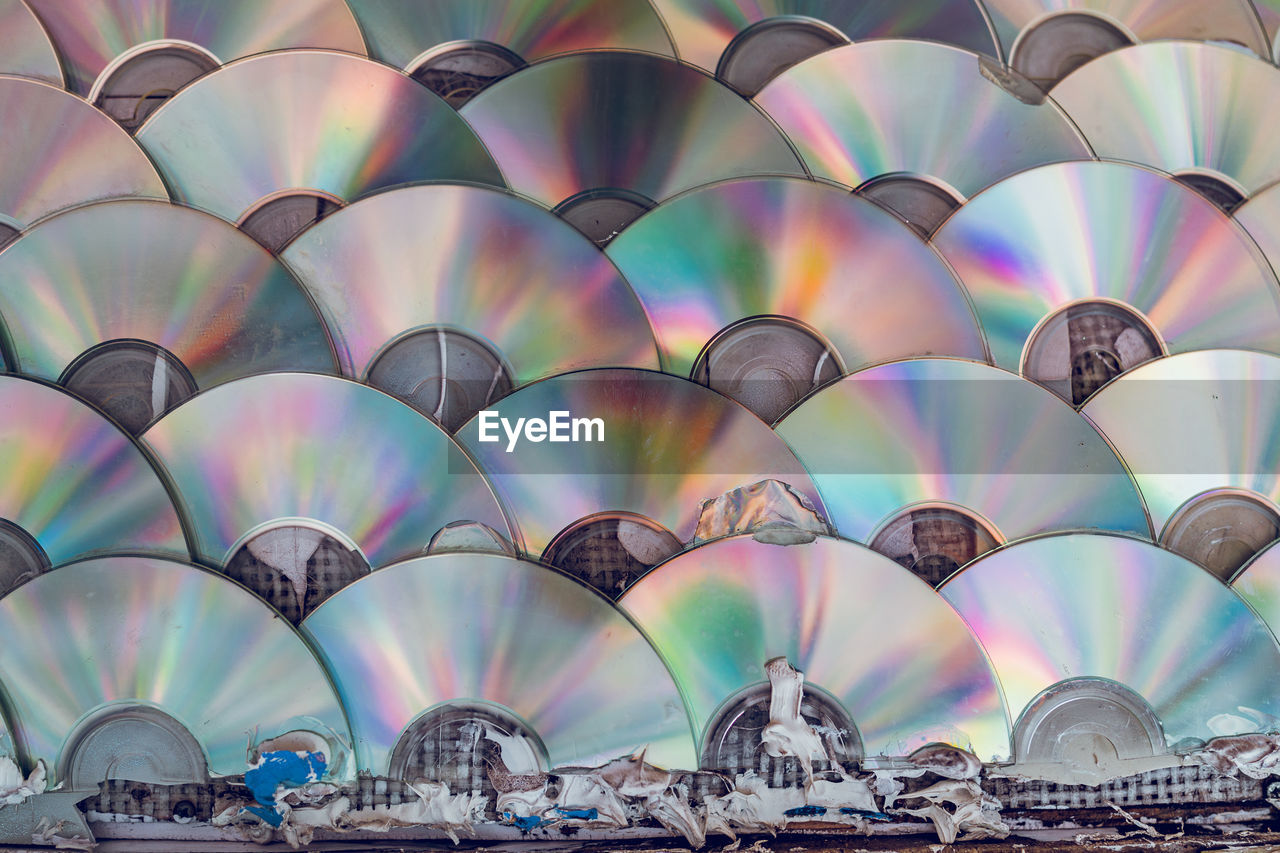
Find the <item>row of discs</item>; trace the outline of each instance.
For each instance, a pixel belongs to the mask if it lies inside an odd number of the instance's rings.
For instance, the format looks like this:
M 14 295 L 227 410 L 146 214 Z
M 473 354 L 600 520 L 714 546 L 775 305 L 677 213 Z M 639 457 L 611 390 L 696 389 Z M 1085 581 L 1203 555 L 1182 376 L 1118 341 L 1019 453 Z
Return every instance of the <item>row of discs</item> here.
M 0 36 L 49 50 L 14 54 L 0 96 L 13 153 L 0 173 L 0 300 L 5 489 L 0 506 L 0 684 L 6 697 L 0 753 L 48 763 L 56 780 L 90 788 L 111 772 L 168 784 L 242 772 L 243 730 L 306 730 L 324 742 L 336 780 L 362 772 L 483 789 L 494 777 L 604 762 L 637 749 L 665 768 L 755 769 L 779 785 L 798 781 L 798 763 L 761 757 L 766 660 L 782 655 L 807 674 L 805 718 L 837 734 L 826 759 L 890 763 L 934 742 L 966 747 L 985 760 L 1102 765 L 1192 748 L 1217 735 L 1262 730 L 1280 711 L 1266 569 L 1280 522 L 1273 374 L 1280 370 L 1274 172 L 1261 119 L 1280 85 L 1260 18 L 1243 0 L 1188 5 L 1163 16 L 1140 4 L 920 3 L 504 2 L 225 2 L 112 0 L 74 18 L 60 2 L 0 2 Z M 1103 745 L 1071 734 L 1084 697 Z M 104 647 L 102 635 L 121 623 L 144 642 Z M 118 761 L 122 731 L 155 761 Z M 232 668 L 206 637 L 236 637 Z M 1234 41 L 1257 55 L 1189 40 Z M 1099 56 L 1076 70 L 1061 57 Z

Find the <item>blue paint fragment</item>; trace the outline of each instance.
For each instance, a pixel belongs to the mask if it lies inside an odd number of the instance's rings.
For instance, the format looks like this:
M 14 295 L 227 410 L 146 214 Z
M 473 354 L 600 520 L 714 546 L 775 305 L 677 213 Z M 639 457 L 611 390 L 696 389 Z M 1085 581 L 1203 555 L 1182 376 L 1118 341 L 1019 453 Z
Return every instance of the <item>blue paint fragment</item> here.
M 873 820 L 880 821 L 891 821 L 890 816 L 884 813 L 864 810 L 848 807 L 843 807 L 839 810 L 842 814 L 862 817 Z
M 562 818 L 573 820 L 595 821 L 598 820 L 598 811 L 596 808 L 584 809 L 570 809 L 557 807 L 553 810 L 558 813 Z
M 282 750 L 262 753 L 257 764 L 249 768 L 245 774 L 245 784 L 257 803 L 270 808 L 250 807 L 245 808 L 273 826 L 280 826 L 282 819 L 275 809 L 275 792 L 280 785 L 292 788 L 318 781 L 326 772 L 327 766 L 325 755 L 319 752 L 297 752 Z
M 523 832 L 527 832 L 555 822 L 552 820 L 548 820 L 535 815 L 531 816 L 523 817 L 516 816 L 509 812 L 504 812 L 503 817 L 506 821 L 515 826 Z
M 808 805 L 784 810 L 784 815 L 789 817 L 808 816 L 821 816 L 826 814 L 826 807 Z

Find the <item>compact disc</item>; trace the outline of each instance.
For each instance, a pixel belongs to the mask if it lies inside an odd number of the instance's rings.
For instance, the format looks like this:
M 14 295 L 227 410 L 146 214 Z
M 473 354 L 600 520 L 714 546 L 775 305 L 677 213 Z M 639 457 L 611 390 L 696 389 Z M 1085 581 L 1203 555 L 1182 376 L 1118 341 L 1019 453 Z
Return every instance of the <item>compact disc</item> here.
M 434 0 L 350 0 L 351 7 L 368 40 L 371 55 L 406 71 L 445 97 L 463 102 L 490 83 L 532 61 L 559 54 L 600 48 L 629 49 L 670 56 L 674 51 L 660 17 L 646 0 L 616 0 L 606 3 L 583 0 Z
M 832 523 L 841 536 L 870 543 L 876 533 L 912 507 L 939 502 L 970 515 L 1002 542 L 1049 531 L 1097 528 L 1149 537 L 1150 530 L 1137 489 L 1105 439 L 1080 415 L 1041 387 L 995 367 L 961 360 L 923 359 L 880 366 L 849 376 L 812 396 L 776 426 L 818 483 Z
M 981 189 L 1019 171 L 1045 163 L 1089 158 L 1092 152 L 1064 113 L 1051 101 L 1034 104 L 1023 102 L 991 80 L 983 59 L 973 53 L 947 45 L 906 41 L 872 41 L 834 49 L 804 62 L 783 73 L 760 92 L 756 101 L 788 135 L 812 173 L 868 193 L 895 209 L 926 204 L 919 197 L 933 190 L 940 208 L 928 221 L 934 227 L 950 209 Z
M 1280 499 L 1280 443 L 1274 441 L 1280 422 L 1280 357 L 1254 352 L 1226 350 L 1209 350 L 1180 354 L 1142 366 L 1099 392 L 1082 410 L 1116 448 L 1137 481 L 1162 542 L 1192 534 L 1210 518 L 1202 513 L 1216 501 L 1225 510 L 1238 506 L 1201 533 L 1202 548 L 1214 547 L 1221 553 L 1188 554 L 1213 563 L 1210 567 L 1229 577 L 1250 554 L 1280 536 L 1280 529 L 1269 535 L 1267 516 L 1274 516 L 1271 527 L 1280 521 L 1275 502 Z M 1237 552 L 1234 566 L 1227 564 L 1228 550 Z
M 1066 679 L 1108 679 L 1135 693 L 1158 717 L 1157 735 L 1150 751 L 1158 755 L 1187 738 L 1205 739 L 1237 732 L 1214 730 L 1214 716 L 1235 713 L 1239 704 L 1276 715 L 1280 708 L 1273 686 L 1280 673 L 1280 650 L 1263 622 L 1224 584 L 1188 560 L 1151 544 L 1115 536 L 1077 534 L 1041 538 L 1005 548 L 977 561 L 947 581 L 939 590 L 970 626 L 990 657 L 1015 720 L 1048 688 Z
M 1167 2 L 1156 0 L 982 0 L 1012 67 L 1047 90 L 1076 68 L 1101 54 L 1142 41 L 1173 39 L 1204 40 L 1241 45 L 1265 57 L 1271 54 L 1257 16 L 1248 0 L 1202 0 L 1198 2 Z
M 933 242 L 968 290 L 996 364 L 1038 381 L 1077 404 L 1115 375 L 1165 353 L 1232 345 L 1280 352 L 1280 294 L 1273 271 L 1248 234 L 1212 203 L 1164 175 L 1121 163 L 1083 162 L 1055 164 L 1017 174 L 971 199 L 936 232 Z M 1106 313 L 1108 303 L 1122 316 L 1108 328 L 1090 330 L 1088 318 L 1073 322 L 1070 314 Z M 1115 363 L 1100 376 L 1081 375 L 1094 349 Z M 1055 338 L 1051 320 L 1065 313 L 1070 324 Z
M 1231 581 L 1231 586 L 1275 632 L 1280 626 L 1280 547 L 1273 543 L 1255 556 Z
M 262 52 L 296 48 L 325 48 L 363 54 L 366 48 L 353 15 L 340 0 L 95 0 L 91 3 L 68 3 L 63 0 L 28 0 L 57 45 L 67 69 L 68 90 L 87 97 L 120 65 L 119 59 L 141 47 L 186 43 L 208 53 L 217 65 Z
M 720 179 L 762 174 L 805 175 L 803 168 L 784 136 L 760 110 L 726 86 L 694 68 L 658 56 L 602 50 L 566 56 L 538 63 L 489 87 L 460 110 L 495 157 L 513 188 L 553 208 L 584 229 L 584 220 L 598 221 L 593 236 L 601 243 L 644 210 L 684 190 Z
M 266 54 L 234 62 L 188 86 L 158 109 L 137 132 L 137 137 L 166 179 L 175 199 L 237 222 L 267 217 L 264 230 L 277 233 L 280 246 L 292 236 L 284 227 L 298 220 L 304 228 L 309 220 L 286 206 L 292 199 L 311 204 L 311 217 L 377 190 L 417 181 L 448 180 L 503 185 L 501 174 L 472 130 L 439 98 L 399 72 L 371 60 L 338 52 L 302 50 Z M 271 224 L 266 205 L 274 205 L 281 222 Z
M 350 744 L 342 706 L 319 661 L 295 631 L 243 588 L 213 573 L 181 562 L 141 557 L 109 557 L 71 564 L 40 576 L 0 599 L 0 669 L 15 731 L 30 760 L 44 759 L 53 784 L 72 760 L 70 749 L 100 714 L 105 720 L 128 704 L 158 709 L 177 721 L 201 747 L 211 773 L 228 776 L 246 771 L 246 737 L 260 740 L 303 728 Z M 337 755 L 329 755 L 332 768 L 341 773 Z M 158 764 L 168 756 L 153 756 Z
M 124 131 L 84 101 L 44 82 L 0 76 L 0 137 L 4 142 L 6 167 L 0 171 L 0 245 L 36 220 L 62 209 L 92 201 L 127 196 L 167 199 L 166 189 L 147 157 Z
M 985 348 L 964 293 L 945 264 L 929 246 L 878 206 L 834 187 L 795 179 L 746 179 L 700 188 L 663 204 L 639 219 L 609 244 L 607 252 L 637 292 L 654 325 L 666 370 L 677 375 L 690 376 L 703 349 L 722 331 L 743 320 L 765 325 L 770 317 L 791 319 L 812 330 L 834 350 L 834 376 L 880 362 L 924 355 L 949 355 L 984 360 Z M 786 355 L 753 352 L 750 358 L 738 359 L 735 377 L 740 383 L 763 384 Z M 813 368 L 803 378 L 796 399 L 815 389 Z
M 60 87 L 64 84 L 63 74 L 56 52 L 47 32 L 24 0 L 0 0 L 0 58 L 0 74 L 19 76 L 44 81 Z
M 365 385 L 331 376 L 279 373 L 241 379 L 198 394 L 160 419 L 142 436 L 167 469 L 191 521 L 197 555 L 212 565 L 223 565 L 237 543 L 266 524 L 277 521 L 310 520 L 332 528 L 356 544 L 372 568 L 422 553 L 433 535 L 447 523 L 462 520 L 481 522 L 509 537 L 503 514 L 490 488 L 468 458 L 441 428 L 399 401 Z
M 295 240 L 281 256 L 315 297 L 335 338 L 342 371 L 353 377 L 376 379 L 376 368 L 423 331 L 450 330 L 470 334 L 486 342 L 509 371 L 506 388 L 583 367 L 604 366 L 657 367 L 654 338 L 643 308 L 617 269 L 582 235 L 543 208 L 503 192 L 480 187 L 431 185 L 383 192 L 333 214 Z M 405 385 L 404 397 L 413 398 L 422 383 L 466 382 L 466 364 L 419 365 L 420 369 Z M 490 372 L 479 377 L 488 390 Z
M 121 200 L 83 206 L 43 221 L 0 255 L 0 313 L 3 317 L 8 357 L 18 371 L 56 382 L 84 353 L 110 350 L 109 342 L 142 341 L 158 345 L 179 361 L 174 370 L 187 370 L 199 389 L 260 372 L 287 370 L 335 371 L 335 361 L 326 328 L 305 290 L 270 253 L 228 223 L 202 212 L 157 201 Z M 143 426 L 159 413 L 150 406 L 153 382 L 141 388 L 146 410 L 138 425 Z M 105 382 L 124 381 L 107 366 Z
M 1265 32 L 1268 40 L 1268 51 L 1263 54 L 1274 59 L 1280 52 L 1276 50 L 1280 45 L 1280 0 L 1252 0 L 1252 5 L 1256 10 Z
M 596 513 L 630 512 L 661 526 L 679 542 L 691 541 L 703 500 L 716 498 L 733 489 L 771 478 L 790 484 L 822 514 L 822 502 L 809 476 L 786 444 L 748 410 L 701 385 L 674 376 L 636 369 L 599 369 L 560 375 L 521 388 L 466 424 L 457 436 L 496 486 L 523 537 L 526 553 L 537 557 L 564 528 Z M 539 438 L 533 419 L 543 421 L 543 438 Z
M 718 708 L 740 691 L 766 680 L 764 662 L 781 655 L 804 674 L 807 692 L 815 686 L 838 700 L 855 725 L 866 756 L 904 756 L 928 742 L 945 742 L 969 749 L 987 761 L 1009 755 L 1007 720 L 998 683 L 982 651 L 959 616 L 925 584 L 888 559 L 855 543 L 823 537 L 810 544 L 780 548 L 737 535 L 691 549 L 650 572 L 624 594 L 618 605 L 637 621 L 661 652 L 688 701 L 698 734 L 704 741 Z
M 1261 250 L 1274 269 L 1280 265 L 1280 197 L 1280 182 L 1260 190 L 1233 211 L 1232 218 L 1246 229 L 1249 235 Z
M 359 769 L 385 776 L 396 741 L 415 718 L 442 703 L 461 701 L 495 703 L 513 712 L 545 745 L 550 766 L 597 766 L 644 748 L 646 762 L 671 769 L 696 767 L 696 756 L 683 700 L 661 658 L 639 630 L 605 598 L 559 573 L 508 556 L 452 553 L 411 560 L 376 571 L 331 597 L 306 619 L 301 628 L 327 664 L 352 721 Z
M 1280 167 L 1270 155 L 1272 130 L 1265 118 L 1280 100 L 1280 69 L 1256 57 L 1227 47 L 1194 42 L 1150 42 L 1111 52 L 1071 73 L 1053 89 L 1052 96 L 1070 115 L 1100 157 L 1129 161 L 1162 169 L 1203 191 L 1228 209 L 1245 197 L 1280 178 Z
M 15 376 L 0 377 L 0 468 L 0 553 L 6 558 L 0 568 L 0 594 L 19 579 L 11 574 L 14 564 L 33 566 L 35 572 L 83 556 L 114 552 L 143 552 L 186 558 L 189 554 L 179 516 L 162 479 L 145 453 L 123 432 L 94 409 L 60 389 Z

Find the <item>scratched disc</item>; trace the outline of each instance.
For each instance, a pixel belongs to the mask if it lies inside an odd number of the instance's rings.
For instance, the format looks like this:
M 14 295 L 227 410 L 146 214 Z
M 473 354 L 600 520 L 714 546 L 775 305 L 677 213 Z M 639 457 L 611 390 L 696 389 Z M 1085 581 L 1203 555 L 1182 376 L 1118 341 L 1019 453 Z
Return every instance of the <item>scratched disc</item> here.
M 890 0 L 695 0 L 653 0 L 670 29 L 681 59 L 714 72 L 736 38 L 740 45 L 753 33 L 800 23 L 820 24 L 833 29 L 847 42 L 874 39 L 918 39 L 945 42 L 974 52 L 997 56 L 998 47 L 978 3 L 967 0 L 925 0 L 908 4 Z
M 399 189 L 370 197 L 332 215 L 295 240 L 281 256 L 316 299 L 335 338 L 343 373 L 365 379 L 378 355 L 396 339 L 415 330 L 445 327 L 470 333 L 490 343 L 509 365 L 516 385 L 587 366 L 657 367 L 657 354 L 645 311 L 617 269 L 581 234 L 544 209 L 506 193 L 479 187 L 435 185 Z
M 796 319 L 829 341 L 844 371 L 853 371 L 878 362 L 935 354 L 984 360 L 986 351 L 965 297 L 951 272 L 926 243 L 879 207 L 838 189 L 811 182 L 785 179 L 757 179 L 728 182 L 696 190 L 664 204 L 639 219 L 608 245 L 607 253 L 634 287 L 654 325 L 666 370 L 688 377 L 700 353 L 718 332 L 743 319 L 772 316 Z
M 276 373 L 237 380 L 198 394 L 160 419 L 142 436 L 167 469 L 192 525 L 196 554 L 213 565 L 223 565 L 244 536 L 271 522 L 303 519 L 329 526 L 349 538 L 373 567 L 422 553 L 434 534 L 450 521 L 478 521 L 509 537 L 506 521 L 491 490 L 473 464 L 443 430 L 401 402 L 365 385 L 327 375 Z
M 182 562 L 142 557 L 109 557 L 74 563 L 42 575 L 0 599 L 0 667 L 16 733 L 31 760 L 44 759 L 54 784 L 67 764 L 73 735 L 88 734 L 81 723 L 130 703 L 164 711 L 198 741 L 212 774 L 243 774 L 246 768 L 246 739 L 258 741 L 299 729 L 314 730 L 335 748 L 350 739 L 341 704 L 318 659 L 294 631 L 243 588 L 213 573 Z M 340 753 L 327 756 L 340 775 Z
M 1102 302 L 1116 304 L 1136 315 L 1135 328 L 1149 327 L 1158 338 L 1153 348 L 1095 336 L 1114 353 L 1120 371 L 1167 352 L 1234 346 L 1280 352 L 1280 293 L 1272 269 L 1249 236 L 1217 207 L 1181 184 L 1152 171 L 1121 163 L 1082 162 L 1050 165 L 1014 176 L 969 200 L 934 236 L 934 243 L 969 291 L 996 364 L 1042 382 L 1071 399 L 1061 386 L 1071 381 L 1072 364 L 1085 354 L 1084 329 L 1075 330 L 1070 349 L 1063 345 L 1060 363 L 1037 365 L 1035 341 L 1042 323 L 1070 306 Z
M 641 632 L 603 596 L 546 567 L 499 555 L 455 554 L 412 559 L 377 571 L 332 596 L 307 618 L 301 628 L 326 662 L 353 724 L 359 768 L 384 775 L 396 742 L 415 717 L 441 703 L 460 700 L 492 702 L 511 710 L 533 729 L 547 749 L 550 766 L 596 766 L 645 748 L 645 761 L 669 769 L 696 767 L 696 755 L 682 699 L 661 658 Z M 447 666 L 441 666 L 441 649 L 447 649 Z
M 1214 730 L 1220 715 L 1236 715 L 1238 705 L 1276 715 L 1280 704 L 1272 687 L 1280 671 L 1280 649 L 1262 621 L 1220 581 L 1183 557 L 1153 545 L 1121 537 L 1079 534 L 1040 538 L 997 551 L 973 563 L 945 583 L 939 590 L 964 618 L 989 655 L 1015 721 L 1039 693 L 1066 678 L 1103 678 L 1124 685 L 1147 702 L 1162 724 L 1164 744 L 1156 743 L 1158 753 L 1186 738 L 1208 739 L 1235 731 Z
M 19 76 L 38 80 L 62 87 L 64 80 L 62 70 L 52 42 L 47 31 L 24 0 L 0 0 L 0 74 Z
M 1152 42 L 1121 49 L 1105 55 L 1073 72 L 1053 89 L 1053 97 L 1072 118 L 1100 157 L 1149 165 L 1201 185 L 1216 195 L 1233 198 L 1236 202 L 1280 178 L 1280 167 L 1270 155 L 1271 126 L 1262 118 L 1280 105 L 1280 70 L 1262 59 L 1222 46 L 1191 42 Z
M 645 0 L 615 0 L 606 4 L 585 0 L 420 0 L 351 0 L 350 5 L 368 40 L 371 54 L 393 66 L 410 69 L 451 47 L 478 43 L 502 47 L 526 63 L 564 53 L 603 48 L 636 50 L 672 56 L 672 46 L 660 18 Z
M 368 59 L 330 51 L 296 50 L 261 55 L 234 62 L 186 87 L 156 111 L 137 132 L 138 141 L 156 162 L 175 199 L 239 223 L 265 199 L 280 201 L 291 195 L 341 204 L 390 186 L 429 180 L 451 180 L 503 185 L 501 174 L 471 129 L 439 98 L 399 72 Z
M 177 358 L 201 389 L 259 372 L 290 370 L 335 371 L 334 357 L 325 326 L 304 289 L 268 251 L 227 223 L 207 214 L 162 202 L 121 200 L 80 207 L 42 222 L 0 255 L 0 313 L 4 319 L 8 357 L 19 371 L 55 382 L 80 355 L 107 342 L 130 339 L 156 343 Z
M 44 82 L 0 76 L 0 136 L 5 148 L 5 168 L 0 171 L 0 244 L 35 221 L 59 210 L 92 201 L 128 196 L 166 199 L 166 189 L 147 157 L 124 131 L 84 101 Z
M 663 655 L 688 701 L 701 739 L 720 705 L 743 689 L 766 680 L 762 665 L 780 655 L 805 674 L 806 685 L 820 688 L 843 704 L 859 732 L 866 756 L 902 756 L 929 742 L 947 742 L 973 751 L 985 761 L 1009 755 L 1008 729 L 998 683 L 981 649 L 959 616 L 930 588 L 891 560 L 852 542 L 823 537 L 810 544 L 781 548 L 738 536 L 699 546 L 666 562 L 630 587 L 618 605 L 636 620 Z
M 188 551 L 180 519 L 162 479 L 150 459 L 131 438 L 94 409 L 60 389 L 14 376 L 0 377 L 0 470 L 0 518 L 31 538 L 47 566 L 56 566 L 79 557 L 112 552 L 142 552 L 186 558 Z M 9 557 L 29 557 L 18 544 L 18 554 L 8 553 L 16 544 L 11 536 L 1 536 L 7 564 L 0 566 L 0 593 L 16 580 L 10 573 Z
M 1107 442 L 1085 419 L 1045 389 L 998 368 L 960 360 L 922 359 L 875 367 L 845 378 L 812 396 L 778 424 L 777 429 L 812 473 L 839 535 L 864 542 L 909 507 L 938 502 L 973 513 L 1004 541 L 1051 531 L 1095 529 L 1151 536 L 1139 492 Z
M 1249 0 L 1205 0 L 1193 3 L 1170 3 L 1159 0 L 983 0 L 1010 64 L 1034 80 L 1046 71 L 1056 71 L 1060 76 L 1103 53 L 1141 41 L 1180 39 L 1222 42 L 1244 46 L 1266 58 L 1270 53 L 1265 36 Z M 1047 91 L 1061 76 L 1045 80 Z
M 591 200 L 587 193 L 615 193 L 641 210 L 691 187 L 726 178 L 763 174 L 805 175 L 785 137 L 761 111 L 724 85 L 693 68 L 659 56 L 599 50 L 542 61 L 495 84 L 466 104 L 460 112 L 488 146 L 513 188 L 549 206 Z
M 1131 470 L 1144 496 L 1155 530 L 1166 536 L 1180 509 L 1193 499 L 1220 490 L 1243 490 L 1273 504 L 1280 499 L 1280 444 L 1273 440 L 1280 423 L 1280 357 L 1250 351 L 1208 350 L 1177 355 L 1145 365 L 1099 392 L 1081 411 L 1104 433 Z
M 693 539 L 702 500 L 715 498 L 735 488 L 771 478 L 788 483 L 807 498 L 821 515 L 822 500 L 804 468 L 780 438 L 747 409 L 695 382 L 664 374 L 632 369 L 601 369 L 565 374 L 528 385 L 492 406 L 484 434 L 493 440 L 481 441 L 481 416 L 471 420 L 458 432 L 458 439 L 476 459 L 503 498 L 521 532 L 526 553 L 537 557 L 563 528 L 592 514 L 606 512 L 632 512 L 662 526 L 681 543 Z M 548 427 L 545 439 L 528 441 L 518 419 L 542 419 Z M 573 422 L 599 419 L 600 430 L 582 422 L 575 442 Z M 565 413 L 553 433 L 550 420 L 552 412 Z M 518 431 L 516 441 L 509 440 L 507 428 Z
M 907 41 L 873 41 L 830 50 L 787 70 L 763 89 L 755 100 L 787 133 L 813 174 L 855 188 L 882 176 L 911 177 L 930 182 L 959 201 L 1013 173 L 1045 163 L 1090 158 L 1090 149 L 1063 112 L 1051 101 L 1033 105 L 1020 100 L 987 77 L 978 55 L 947 45 Z
M 365 45 L 354 17 L 341 0 L 96 0 L 90 3 L 59 0 L 27 0 L 48 29 L 67 67 L 68 89 L 88 97 L 124 56 L 140 46 L 154 46 L 156 42 L 187 43 L 209 53 L 219 65 L 262 52 L 300 48 L 325 48 L 363 54 Z

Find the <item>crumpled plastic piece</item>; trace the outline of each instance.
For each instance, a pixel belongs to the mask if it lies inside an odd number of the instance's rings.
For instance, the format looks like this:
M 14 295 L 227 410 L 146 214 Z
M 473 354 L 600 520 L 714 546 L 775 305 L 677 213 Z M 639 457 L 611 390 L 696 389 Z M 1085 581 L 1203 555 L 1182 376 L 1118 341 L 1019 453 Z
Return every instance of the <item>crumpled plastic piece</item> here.
M 32 836 L 32 843 L 39 845 L 51 845 L 56 849 L 90 851 L 96 848 L 97 842 L 92 838 L 81 836 L 65 836 L 61 834 L 65 828 L 66 821 L 60 821 L 53 823 L 47 816 L 42 818 Z
M 749 832 L 767 831 L 773 834 L 781 827 L 778 823 L 767 818 L 768 806 L 762 792 L 768 792 L 766 784 L 752 769 L 735 777 L 732 790 L 722 795 L 704 797 L 704 808 L 706 815 L 705 832 L 723 834 L 736 842 L 738 830 Z
M 979 778 L 983 770 L 983 764 L 977 756 L 961 748 L 941 743 L 931 743 L 919 748 L 906 758 L 910 763 L 924 771 L 934 773 L 948 779 L 958 780 Z
M 259 806 L 249 806 L 246 810 L 258 816 L 273 827 L 281 826 L 283 818 L 276 797 L 279 788 L 299 788 L 310 783 L 318 782 L 327 769 L 325 754 L 317 752 L 270 750 L 261 752 L 258 761 L 245 772 L 245 784 Z
M 637 797 L 646 798 L 655 796 L 672 785 L 674 778 L 670 772 L 646 763 L 644 759 L 645 752 L 643 750 L 637 754 L 616 759 L 592 771 L 591 775 L 596 777 L 623 797 Z
M 777 480 L 767 479 L 725 493 L 719 497 L 702 501 L 694 543 L 742 533 L 751 533 L 754 539 L 763 543 L 781 545 L 808 544 L 821 535 L 830 535 L 830 529 L 806 497 L 787 484 Z
M 694 849 L 699 849 L 705 844 L 706 828 L 705 815 L 694 812 L 689 802 L 687 790 L 683 790 L 684 786 L 678 786 L 681 790 L 669 789 L 647 800 L 645 806 L 650 816 L 657 820 L 662 826 L 670 831 L 680 833 Z
M 803 673 L 793 668 L 783 656 L 767 661 L 764 668 L 771 685 L 769 722 L 762 732 L 762 748 L 772 757 L 794 756 L 799 760 L 804 771 L 807 785 L 812 779 L 812 760 L 814 756 L 821 758 L 827 757 L 826 747 L 818 733 L 799 716 L 803 692 Z
M 38 760 L 30 775 L 24 778 L 17 763 L 7 756 L 0 756 L 0 807 L 18 804 L 30 797 L 43 793 L 47 787 L 47 769 L 43 760 Z
M 561 786 L 556 811 L 561 819 L 582 821 L 597 826 L 618 828 L 625 827 L 629 823 L 624 806 L 614 788 L 603 781 L 594 774 L 586 775 L 565 775 L 560 777 Z M 585 817 L 585 813 L 594 813 L 593 817 Z
M 1201 749 L 1191 753 L 1191 758 L 1214 769 L 1220 774 L 1234 776 L 1240 773 L 1254 779 L 1264 779 L 1272 775 L 1280 775 L 1280 735 L 1262 734 L 1258 733 L 1213 738 Z
M 986 794 L 978 784 L 971 780 L 948 780 L 919 791 L 904 795 L 902 799 L 923 798 L 930 804 L 923 808 L 901 810 L 906 814 L 930 819 L 933 823 L 939 839 L 944 844 L 953 844 L 962 831 L 966 841 L 988 838 L 1006 838 L 1011 828 L 1000 819 L 1001 803 Z M 944 802 L 954 806 L 954 812 L 948 812 L 943 806 Z
M 459 842 L 458 833 L 471 833 L 475 822 L 483 819 L 483 811 L 489 799 L 485 796 L 468 793 L 451 794 L 447 784 L 437 782 L 417 781 L 404 785 L 420 798 L 412 802 L 347 812 L 344 817 L 345 828 L 385 832 L 395 827 L 408 826 L 426 826 L 444 832 L 455 844 Z

